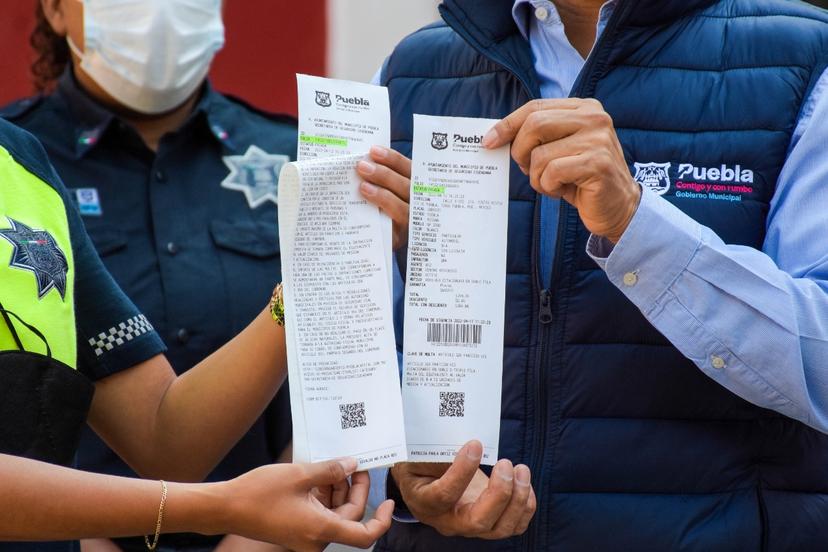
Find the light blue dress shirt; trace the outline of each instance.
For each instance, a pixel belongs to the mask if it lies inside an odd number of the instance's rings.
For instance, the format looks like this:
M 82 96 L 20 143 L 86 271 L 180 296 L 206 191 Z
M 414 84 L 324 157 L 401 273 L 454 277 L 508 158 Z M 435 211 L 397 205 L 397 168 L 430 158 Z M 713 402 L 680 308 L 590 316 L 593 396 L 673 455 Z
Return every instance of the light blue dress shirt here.
M 564 98 L 568 97 L 585 63 L 585 59 L 581 55 L 571 44 L 565 34 L 563 24 L 553 3 L 549 1 L 530 2 L 529 0 L 519 0 L 514 6 L 513 15 L 522 34 L 530 43 L 543 98 Z M 539 258 L 541 280 L 546 289 L 550 285 L 557 239 L 557 228 L 559 217 L 559 199 L 543 196 L 541 200 L 541 234 L 543 241 Z M 606 25 L 614 10 L 615 2 L 609 1 L 601 8 L 597 25 L 596 39 L 601 36 Z
M 767 235 L 762 250 L 724 244 L 711 230 L 699 224 L 658 195 L 645 190 L 638 211 L 620 242 L 614 247 L 605 240 L 592 236 L 586 249 L 612 281 L 679 350 L 710 377 L 744 399 L 803 422 L 823 432 L 828 432 L 828 238 L 828 74 L 827 70 L 809 96 L 798 121 L 767 220 Z M 585 61 L 568 41 L 553 2 L 546 0 L 518 0 L 512 9 L 515 20 L 531 46 L 543 98 L 567 97 Z M 542 269 L 548 271 L 554 259 L 558 201 L 542 198 Z M 618 0 L 603 5 L 597 30 L 599 37 Z

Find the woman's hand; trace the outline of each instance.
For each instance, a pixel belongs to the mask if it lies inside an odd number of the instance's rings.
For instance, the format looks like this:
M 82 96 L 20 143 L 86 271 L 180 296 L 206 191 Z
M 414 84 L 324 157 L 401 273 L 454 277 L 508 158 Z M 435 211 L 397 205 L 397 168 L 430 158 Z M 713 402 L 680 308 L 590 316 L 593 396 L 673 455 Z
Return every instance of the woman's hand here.
M 380 506 L 373 519 L 364 524 L 360 522 L 364 514 L 370 486 L 368 473 L 354 473 L 358 464 L 353 458 L 312 464 L 271 465 L 259 468 L 231 481 L 217 485 L 225 506 L 223 532 L 240 535 L 260 541 L 280 544 L 298 552 L 317 552 L 323 550 L 328 543 L 335 542 L 367 549 L 390 527 L 394 501 L 387 501 Z M 351 484 L 346 481 L 352 473 Z
M 393 220 L 393 248 L 396 250 L 407 245 L 408 236 L 411 166 L 411 162 L 408 158 L 393 150 L 378 146 L 373 146 L 370 151 L 370 161 L 359 161 L 357 168 L 358 173 L 365 181 L 360 185 L 360 190 L 366 200 L 378 207 Z

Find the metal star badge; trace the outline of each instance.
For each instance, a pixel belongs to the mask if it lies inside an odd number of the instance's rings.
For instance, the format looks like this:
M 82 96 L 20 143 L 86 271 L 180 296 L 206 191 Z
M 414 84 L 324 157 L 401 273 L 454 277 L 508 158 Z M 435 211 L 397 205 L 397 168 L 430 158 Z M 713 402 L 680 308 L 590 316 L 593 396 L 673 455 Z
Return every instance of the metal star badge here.
M 282 166 L 290 161 L 289 156 L 269 154 L 252 144 L 244 155 L 230 156 L 225 156 L 223 160 L 230 170 L 230 174 L 220 183 L 223 188 L 239 191 L 244 193 L 251 209 L 255 209 L 266 202 L 271 200 L 275 205 L 278 201 L 278 177 Z
M 42 299 L 52 289 L 57 290 L 63 300 L 65 298 L 67 283 L 68 263 L 66 257 L 51 234 L 44 230 L 36 230 L 7 216 L 11 229 L 0 230 L 0 236 L 13 245 L 12 257 L 8 266 L 32 272 L 36 278 L 38 289 L 38 298 Z

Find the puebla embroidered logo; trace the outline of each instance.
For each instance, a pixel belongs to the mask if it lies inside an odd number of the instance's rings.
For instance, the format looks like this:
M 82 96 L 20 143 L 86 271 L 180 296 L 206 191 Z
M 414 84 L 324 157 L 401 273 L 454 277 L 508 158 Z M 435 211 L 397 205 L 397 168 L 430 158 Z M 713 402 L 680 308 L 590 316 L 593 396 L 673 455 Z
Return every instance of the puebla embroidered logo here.
M 756 185 L 758 178 L 756 173 L 740 164 L 731 165 L 724 163 L 714 166 L 706 166 L 689 163 L 678 163 L 672 179 L 670 173 L 672 163 L 642 163 L 634 162 L 635 171 L 634 178 L 640 185 L 660 195 L 664 195 L 672 189 L 676 191 L 671 195 L 681 199 L 726 201 L 731 202 L 739 202 L 751 197 L 758 191 Z
M 653 191 L 659 195 L 664 195 L 670 189 L 671 183 L 669 172 L 672 163 L 639 163 L 634 163 L 636 171 L 634 177 L 635 181 Z
M 35 275 L 38 289 L 38 298 L 42 300 L 52 289 L 56 290 L 65 301 L 67 283 L 68 263 L 65 255 L 52 235 L 44 230 L 34 229 L 7 216 L 11 229 L 0 229 L 0 236 L 11 244 L 13 249 L 9 267 L 31 272 Z

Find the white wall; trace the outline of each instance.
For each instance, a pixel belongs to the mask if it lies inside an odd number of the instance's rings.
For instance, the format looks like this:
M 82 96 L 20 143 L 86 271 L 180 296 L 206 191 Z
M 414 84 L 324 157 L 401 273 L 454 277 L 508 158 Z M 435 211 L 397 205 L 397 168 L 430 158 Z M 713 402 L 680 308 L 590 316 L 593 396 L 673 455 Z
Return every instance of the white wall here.
M 437 6 L 440 0 L 328 0 L 328 23 L 329 27 L 328 48 L 328 75 L 332 77 L 367 82 L 372 78 L 390 52 L 400 39 L 423 26 L 438 19 Z

